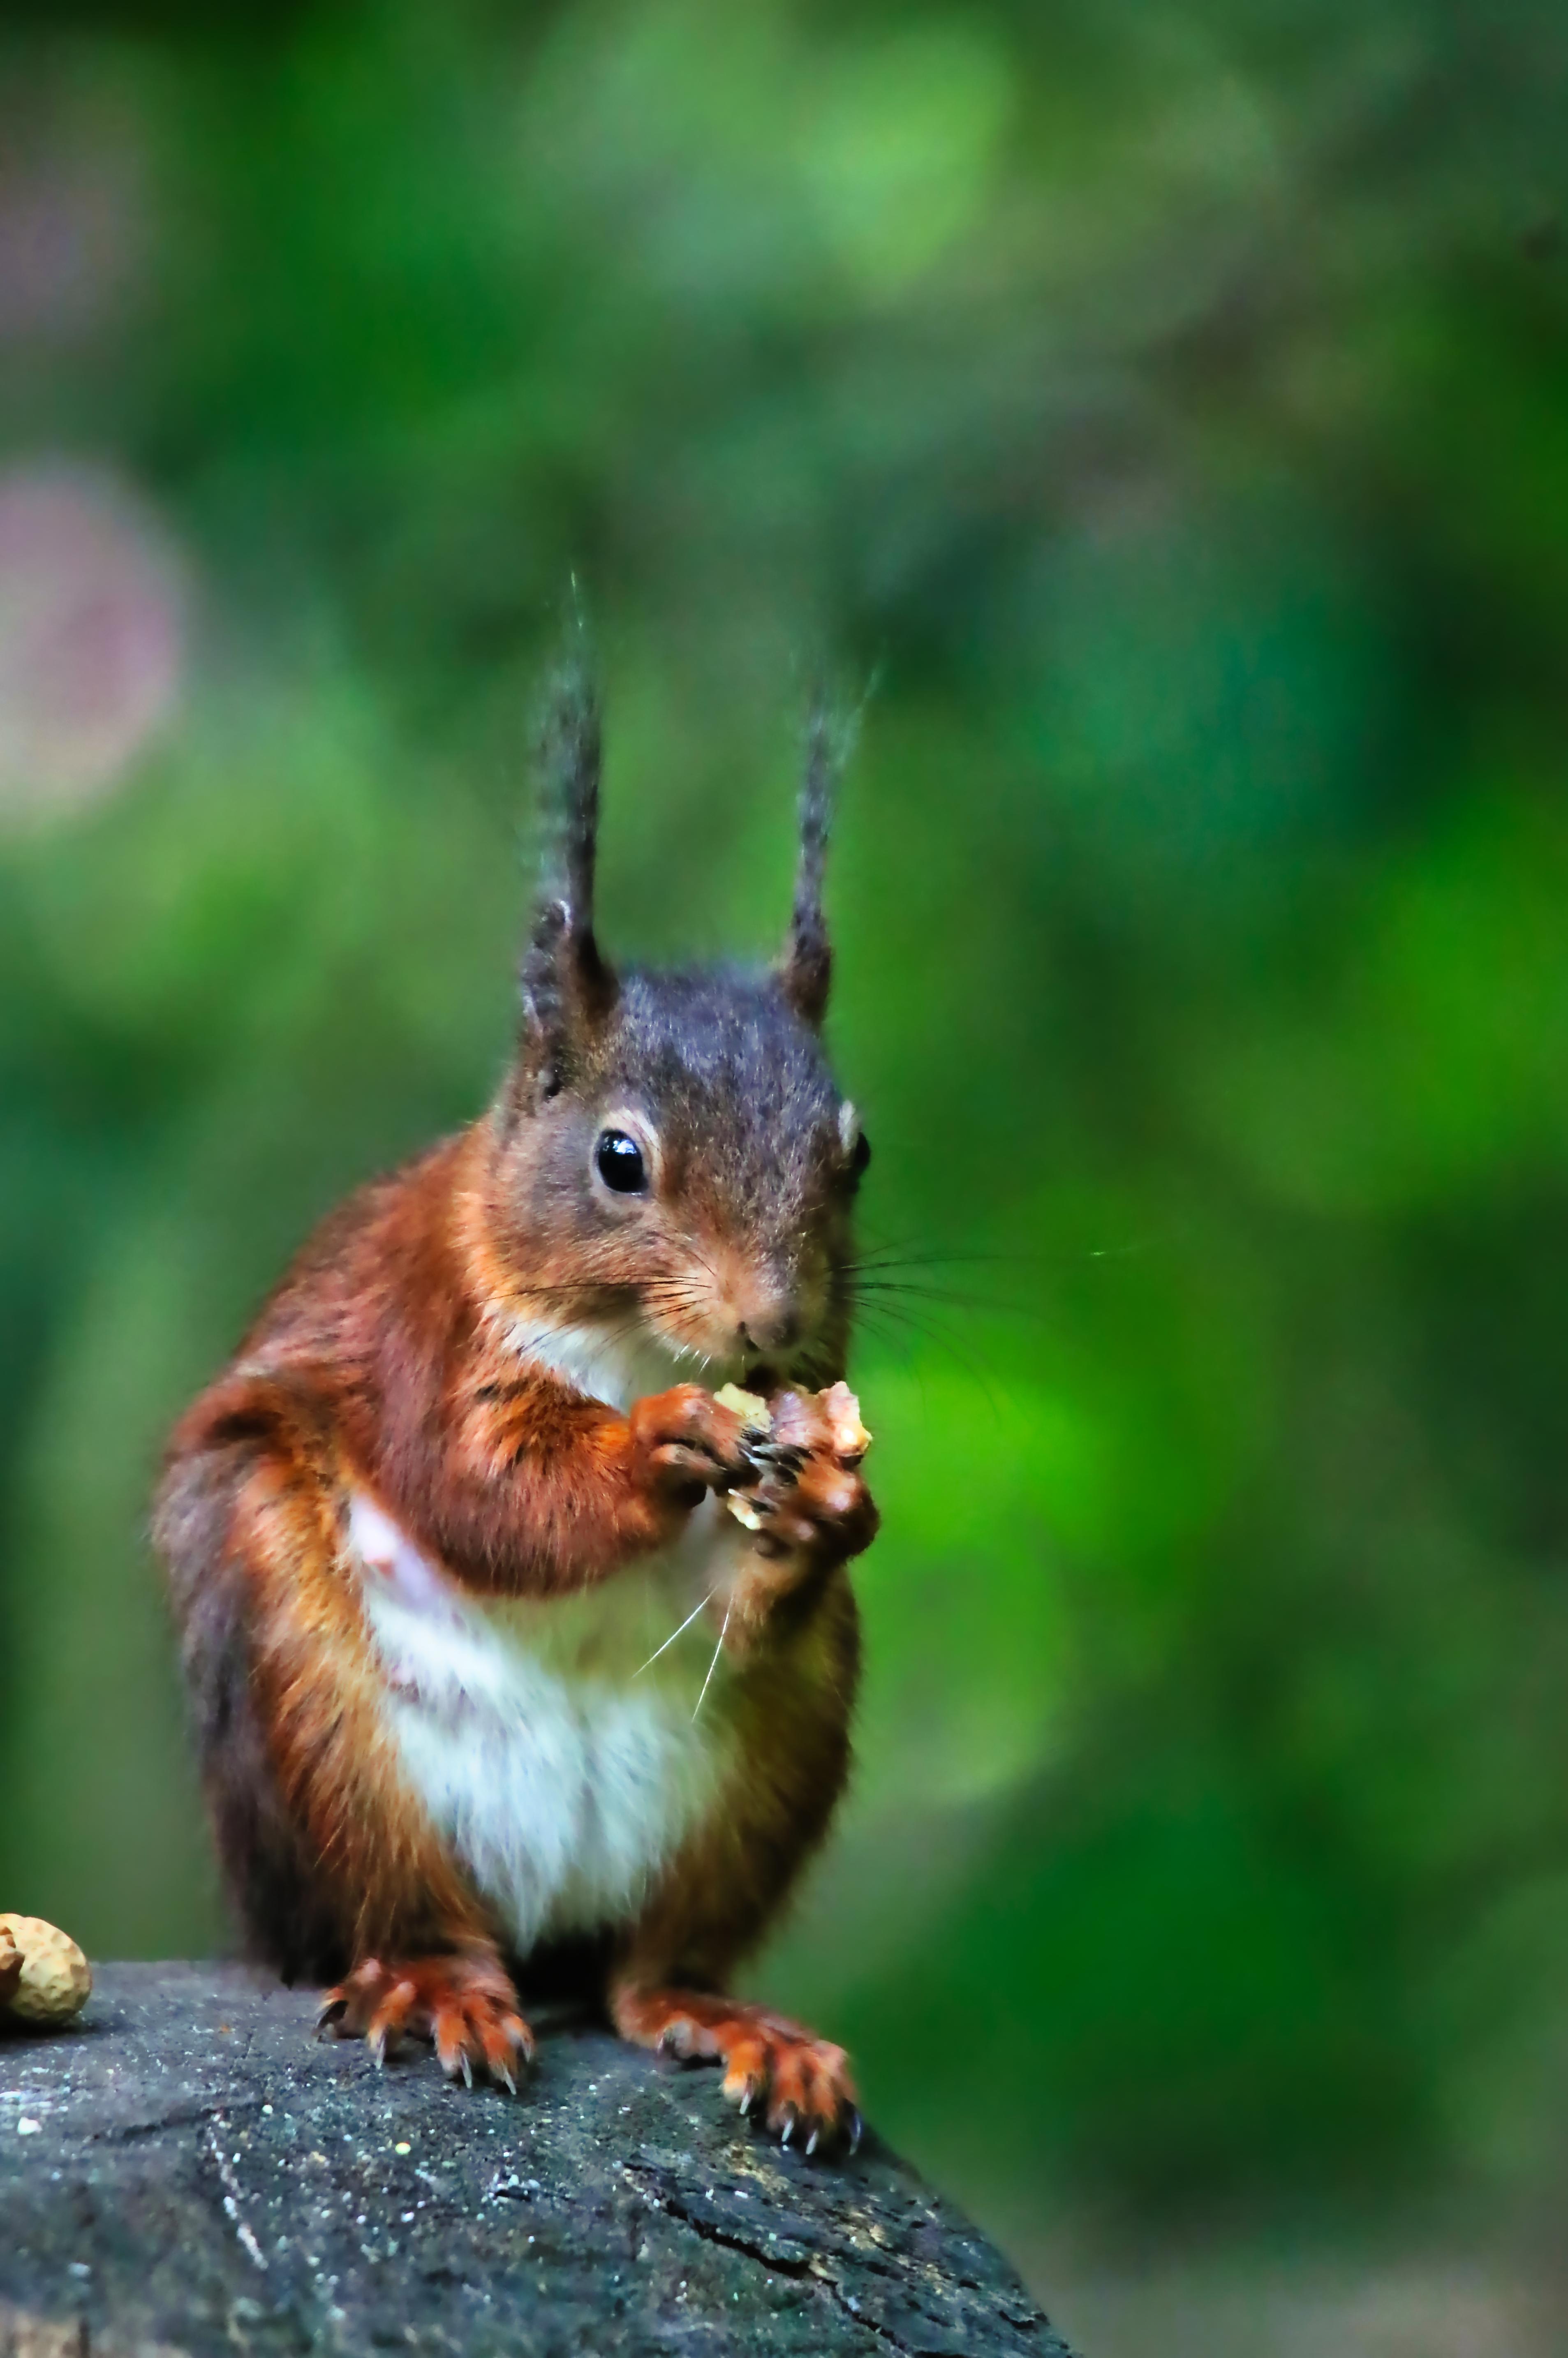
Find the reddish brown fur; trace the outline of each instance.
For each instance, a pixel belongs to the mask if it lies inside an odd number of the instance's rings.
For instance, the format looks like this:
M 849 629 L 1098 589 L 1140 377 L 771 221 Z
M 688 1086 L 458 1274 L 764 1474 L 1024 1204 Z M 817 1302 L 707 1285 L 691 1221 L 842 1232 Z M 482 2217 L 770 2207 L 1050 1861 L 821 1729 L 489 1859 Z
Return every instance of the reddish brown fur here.
M 492 1141 L 484 1123 L 436 1149 L 396 1178 L 366 1190 L 325 1226 L 243 1345 L 236 1368 L 289 1379 L 312 1406 L 340 1487 L 357 1481 L 382 1499 L 401 1524 L 464 1583 L 481 1593 L 563 1593 L 606 1575 L 673 1535 L 690 1503 L 689 1466 L 672 1451 L 706 1443 L 739 1470 L 740 1422 L 693 1385 L 637 1404 L 629 1419 L 523 1367 L 503 1347 L 495 1320 L 513 1306 L 493 1282 L 493 1258 L 475 1237 L 464 1195 Z M 215 1404 L 222 1415 L 225 1385 L 198 1402 L 174 1435 L 176 1455 L 197 1444 Z
M 641 1401 L 624 1417 L 524 1367 L 501 1345 L 497 1309 L 520 1310 L 529 1297 L 516 1287 L 498 1303 L 497 1256 L 474 1215 L 493 1137 L 483 1123 L 352 1200 L 315 1238 L 244 1341 L 232 1369 L 195 1403 L 173 1435 L 159 1520 L 166 1552 L 178 1561 L 181 1493 L 194 1467 L 228 1460 L 222 1553 L 244 1572 L 253 1695 L 285 1812 L 303 1838 L 319 1905 L 334 1928 L 319 1963 L 357 1971 L 338 1993 L 340 2024 L 385 2038 L 414 2028 L 435 2036 L 456 2069 L 496 2061 L 496 2020 L 515 2009 L 510 1981 L 463 2034 L 461 2005 L 443 2000 L 443 1959 L 468 1958 L 498 1972 L 495 1925 L 401 1779 L 377 1712 L 379 1676 L 342 1557 L 348 1491 L 368 1489 L 457 1580 L 479 1593 L 556 1595 L 604 1578 L 675 1532 L 705 1482 L 742 1469 L 740 1421 L 695 1385 Z M 727 1643 L 747 1665 L 728 1705 L 742 1725 L 746 1783 L 730 1812 L 674 1863 L 636 1924 L 620 1932 L 611 1974 L 618 2020 L 643 2020 L 659 1985 L 675 1978 L 714 1990 L 757 1939 L 822 1831 L 844 1779 L 858 1651 L 853 1601 L 838 1564 L 869 1539 L 875 1521 L 858 1476 L 814 1459 L 791 1490 L 781 1539 L 765 1534 L 730 1600 Z M 290 1943 L 257 1914 L 243 1885 L 235 1893 L 254 1947 L 285 1962 Z
M 513 1068 L 486 1119 L 356 1196 L 319 1229 L 220 1379 L 184 1417 L 171 1443 L 157 1509 L 220 1851 L 249 1944 L 286 1974 L 341 1977 L 325 2016 L 382 2050 L 406 2033 L 431 2038 L 446 2068 L 509 2078 L 531 2047 L 496 1920 L 404 1776 L 384 1723 L 385 1678 L 364 1624 L 346 1529 L 356 1492 L 379 1504 L 426 1558 L 475 1596 L 555 1598 L 604 1581 L 675 1535 L 704 1490 L 743 1486 L 761 1526 L 730 1590 L 707 1603 L 734 1671 L 711 1706 L 729 1714 L 739 1768 L 631 1920 L 600 1927 L 600 1994 L 627 2037 L 727 2058 L 733 2092 L 770 2095 L 773 2126 L 834 2130 L 853 2101 L 843 2057 L 791 2025 L 716 1994 L 766 1925 L 823 1831 L 846 1776 L 859 1637 L 845 1563 L 875 1534 L 876 1510 L 810 1394 L 841 1376 L 849 1326 L 849 1216 L 867 1150 L 816 1041 L 829 971 L 819 896 L 833 761 L 825 720 L 812 733 L 790 949 L 775 976 L 612 974 L 592 936 L 592 892 L 599 768 L 598 708 L 580 674 L 568 668 L 542 738 L 541 764 L 558 805 L 556 861 L 523 963 L 524 1033 Z M 529 1356 L 529 1335 L 549 1325 L 626 1332 L 741 1369 L 769 1364 L 793 1455 L 760 1471 L 739 1418 L 697 1384 L 678 1384 L 620 1411 L 574 1390 Z M 604 1169 L 599 1147 L 636 1160 Z

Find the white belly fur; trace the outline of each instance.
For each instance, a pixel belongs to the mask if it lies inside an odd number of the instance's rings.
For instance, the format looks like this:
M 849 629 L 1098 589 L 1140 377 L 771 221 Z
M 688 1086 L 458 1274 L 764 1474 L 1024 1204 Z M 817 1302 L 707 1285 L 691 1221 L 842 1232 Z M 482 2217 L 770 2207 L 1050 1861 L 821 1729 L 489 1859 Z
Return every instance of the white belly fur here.
M 624 1923 L 634 1918 L 659 1872 L 719 1796 L 733 1757 L 724 1659 L 716 1660 L 717 1624 L 700 1606 L 745 1543 L 739 1528 L 712 1498 L 696 1510 L 679 1543 L 583 1593 L 553 1600 L 480 1600 L 460 1590 L 366 1495 L 352 1499 L 350 1539 L 368 1624 L 385 1671 L 384 1718 L 410 1784 L 523 1954 L 551 1936 Z M 665 1645 L 696 1607 L 689 1628 Z

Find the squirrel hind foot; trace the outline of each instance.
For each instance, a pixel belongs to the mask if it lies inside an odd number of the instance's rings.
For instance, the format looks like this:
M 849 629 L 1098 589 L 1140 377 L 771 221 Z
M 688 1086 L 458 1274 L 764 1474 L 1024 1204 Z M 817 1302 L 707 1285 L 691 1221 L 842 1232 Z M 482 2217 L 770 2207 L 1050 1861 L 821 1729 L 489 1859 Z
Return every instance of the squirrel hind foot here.
M 726 2069 L 721 2091 L 745 2116 L 760 2118 L 782 2144 L 794 2144 L 811 2157 L 825 2149 L 857 2151 L 863 2130 L 846 2051 L 791 2020 L 758 2005 L 683 1989 L 621 1990 L 611 2007 L 617 2030 L 631 2042 L 690 2061 L 720 2061 Z
M 325 1994 L 318 2019 L 318 2032 L 339 2038 L 362 2037 L 378 2068 L 406 2038 L 430 2041 L 445 2074 L 471 2087 L 476 2069 L 515 2095 L 518 2073 L 533 2061 L 535 2039 L 520 2011 L 515 1988 L 497 1961 L 490 1957 L 454 1953 L 385 1963 L 377 1958 L 365 1959 L 341 1985 Z

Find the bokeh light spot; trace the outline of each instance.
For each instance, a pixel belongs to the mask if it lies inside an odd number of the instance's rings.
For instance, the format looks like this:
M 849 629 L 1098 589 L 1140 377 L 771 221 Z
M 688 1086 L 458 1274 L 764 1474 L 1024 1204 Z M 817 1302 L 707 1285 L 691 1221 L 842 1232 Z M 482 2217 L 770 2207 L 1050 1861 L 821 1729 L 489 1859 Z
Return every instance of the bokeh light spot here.
M 35 465 L 0 474 L 0 824 L 46 820 L 92 804 L 118 785 L 177 700 L 183 668 L 184 602 L 181 568 L 167 532 L 140 500 L 106 472 Z

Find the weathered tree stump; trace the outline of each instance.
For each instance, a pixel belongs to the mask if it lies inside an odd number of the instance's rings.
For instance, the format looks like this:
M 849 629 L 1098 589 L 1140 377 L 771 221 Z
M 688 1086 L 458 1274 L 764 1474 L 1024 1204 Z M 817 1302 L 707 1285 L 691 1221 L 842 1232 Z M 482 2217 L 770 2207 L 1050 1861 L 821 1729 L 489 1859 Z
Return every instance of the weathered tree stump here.
M 1004 2260 L 872 2138 L 845 2165 L 808 2161 L 750 2131 L 720 2100 L 716 2075 L 645 2059 L 597 2029 L 543 2025 L 539 2066 L 518 2099 L 448 2088 L 426 2050 L 377 2072 L 362 2044 L 312 2041 L 312 2002 L 230 1967 L 110 1966 L 79 2027 L 51 2038 L 0 2037 L 0 2358 L 160 2358 L 384 2350 L 595 2358 L 624 2353 L 842 2353 L 1066 2358 L 1064 2346 Z

